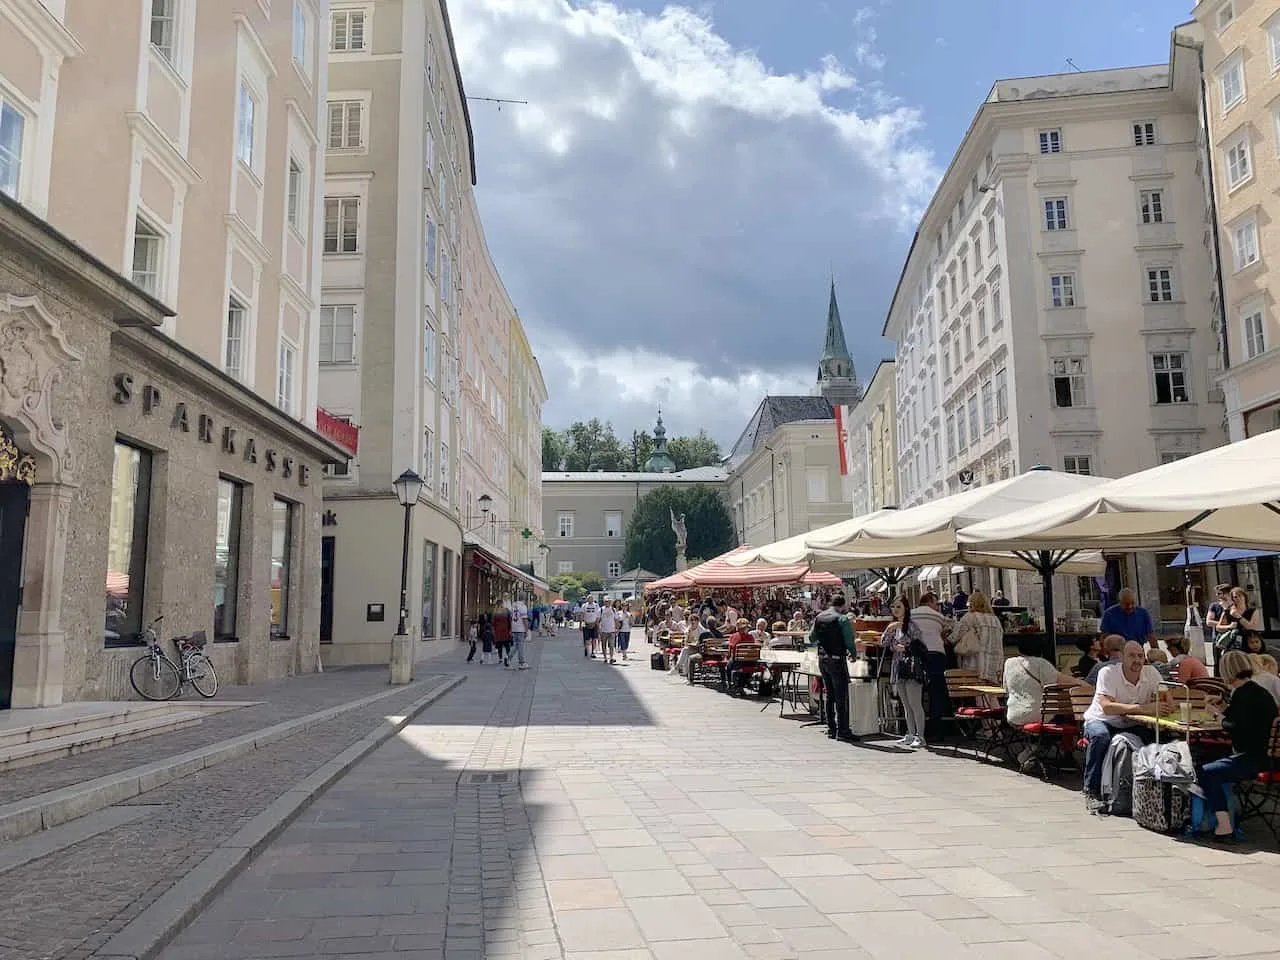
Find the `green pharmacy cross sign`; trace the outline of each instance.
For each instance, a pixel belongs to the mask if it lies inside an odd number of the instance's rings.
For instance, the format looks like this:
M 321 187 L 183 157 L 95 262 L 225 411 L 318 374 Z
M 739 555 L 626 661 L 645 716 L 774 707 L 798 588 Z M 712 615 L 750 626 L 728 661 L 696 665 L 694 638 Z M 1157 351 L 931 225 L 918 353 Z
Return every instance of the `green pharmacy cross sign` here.
M 527 526 L 521 530 L 521 537 L 526 540 L 532 538 L 532 532 Z

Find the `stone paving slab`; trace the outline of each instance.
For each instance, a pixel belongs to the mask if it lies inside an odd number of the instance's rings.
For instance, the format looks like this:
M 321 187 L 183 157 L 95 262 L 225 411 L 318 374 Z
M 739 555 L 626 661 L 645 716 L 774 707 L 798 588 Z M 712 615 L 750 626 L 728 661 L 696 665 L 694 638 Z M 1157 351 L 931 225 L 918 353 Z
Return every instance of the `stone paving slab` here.
M 25 799 L 197 749 L 387 690 L 387 666 L 341 668 L 248 686 L 222 686 L 217 699 L 229 701 L 256 701 L 253 705 L 211 715 L 191 727 L 117 745 L 100 750 L 0 773 L 0 805 Z M 432 661 L 416 671 L 418 677 L 436 675 L 442 670 Z
M 445 677 L 409 686 L 389 697 L 348 712 L 244 756 L 200 771 L 132 799 L 129 807 L 145 806 L 148 815 L 105 831 L 2 874 L 6 895 L 0 902 L 0 960 L 81 960 L 96 953 L 110 938 L 204 862 L 226 840 L 248 824 L 278 798 L 375 729 L 388 716 L 394 716 L 427 693 L 432 685 L 444 685 Z M 385 690 L 385 669 L 379 674 Z
M 163 960 L 251 960 L 275 956 L 453 960 L 908 960 L 1048 960 L 1280 957 L 1280 853 L 1185 846 L 1121 820 L 1085 816 L 1078 793 L 944 752 L 909 752 L 831 743 L 812 728 L 650 670 L 642 643 L 635 662 L 613 667 L 584 659 L 574 634 L 534 643 L 537 675 L 473 666 L 461 694 L 439 702 L 335 784 L 164 952 Z

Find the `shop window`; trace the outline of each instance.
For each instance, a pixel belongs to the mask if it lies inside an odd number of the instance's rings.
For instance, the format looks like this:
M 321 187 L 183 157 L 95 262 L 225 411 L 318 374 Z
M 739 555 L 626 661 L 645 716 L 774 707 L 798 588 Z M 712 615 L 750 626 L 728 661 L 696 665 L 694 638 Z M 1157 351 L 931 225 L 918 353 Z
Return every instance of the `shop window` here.
M 272 508 L 271 597 L 272 604 L 271 636 L 276 637 L 287 637 L 289 629 L 288 616 L 293 553 L 293 539 L 295 504 L 275 498 Z
M 440 584 L 441 593 L 440 614 L 440 636 L 445 637 L 452 636 L 452 585 L 453 555 L 451 550 L 444 548 L 442 552 Z
M 112 466 L 112 492 L 109 517 L 108 558 L 105 587 L 105 611 L 104 638 L 107 646 L 130 645 L 139 642 L 142 629 L 142 607 L 144 594 L 152 457 L 149 452 L 117 441 L 114 446 Z
M 220 477 L 217 487 L 216 535 L 215 544 L 215 577 L 213 594 L 215 639 L 236 640 L 236 627 L 241 520 L 244 487 L 240 484 Z
M 435 639 L 434 624 L 434 614 L 436 598 L 436 562 L 438 551 L 438 545 L 428 540 L 423 543 L 422 605 L 421 610 L 421 639 Z

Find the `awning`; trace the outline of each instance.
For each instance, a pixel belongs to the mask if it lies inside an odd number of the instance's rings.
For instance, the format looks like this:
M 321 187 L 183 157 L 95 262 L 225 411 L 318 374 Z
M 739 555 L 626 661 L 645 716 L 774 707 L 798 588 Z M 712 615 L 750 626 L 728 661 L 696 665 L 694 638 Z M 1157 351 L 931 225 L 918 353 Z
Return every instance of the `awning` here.
M 865 589 L 867 593 L 879 593 L 887 590 L 887 582 L 882 578 L 878 578 L 869 584 Z
M 1201 546 L 1190 546 L 1184 548 L 1177 553 L 1173 561 L 1167 565 L 1171 568 L 1199 565 L 1216 562 L 1225 562 L 1277 556 L 1275 552 L 1233 548 L 1220 548 Z
M 931 565 L 921 569 L 917 575 L 917 581 L 922 584 L 931 581 L 936 580 L 939 576 L 942 569 L 940 565 Z
M 950 574 L 959 574 L 963 573 L 967 571 L 968 567 L 964 565 L 952 565 L 950 568 Z
M 538 590 L 549 591 L 549 586 L 545 581 L 522 570 L 497 556 L 481 545 L 467 542 L 464 546 L 464 561 L 476 568 L 493 575 L 528 585 Z

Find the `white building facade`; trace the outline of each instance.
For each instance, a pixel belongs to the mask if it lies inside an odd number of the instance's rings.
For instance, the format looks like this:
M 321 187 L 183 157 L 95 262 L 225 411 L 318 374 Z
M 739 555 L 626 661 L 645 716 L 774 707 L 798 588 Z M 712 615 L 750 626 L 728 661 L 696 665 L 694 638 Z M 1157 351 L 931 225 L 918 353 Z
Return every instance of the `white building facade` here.
M 851 492 L 852 516 L 860 516 L 898 503 L 896 439 L 897 431 L 895 365 L 894 360 L 883 360 L 879 365 L 868 384 L 864 395 L 857 405 L 849 409 L 849 419 L 845 425 L 849 447 L 848 482 Z

